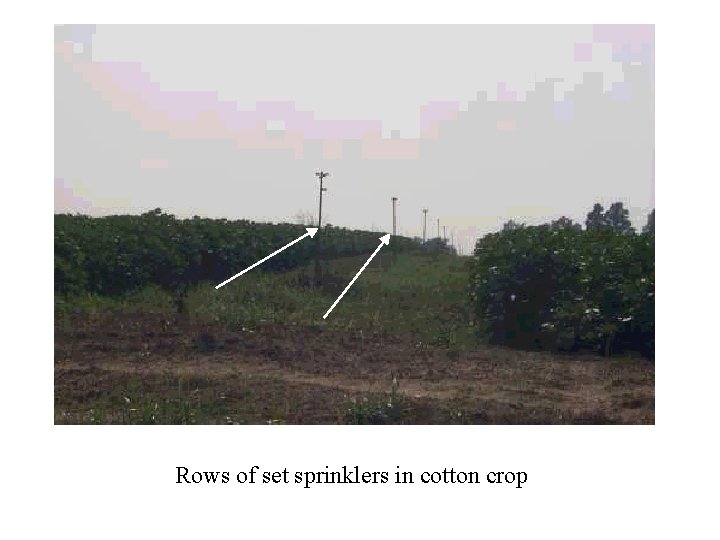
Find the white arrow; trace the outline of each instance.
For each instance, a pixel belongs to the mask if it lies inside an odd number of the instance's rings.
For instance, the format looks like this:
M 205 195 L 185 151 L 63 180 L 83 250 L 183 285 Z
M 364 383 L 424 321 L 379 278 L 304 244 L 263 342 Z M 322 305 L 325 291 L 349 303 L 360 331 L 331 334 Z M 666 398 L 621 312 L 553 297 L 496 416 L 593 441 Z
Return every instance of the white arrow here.
M 215 288 L 218 289 L 236 278 L 240 276 L 274 256 L 296 243 L 308 236 L 313 237 L 317 233 L 318 229 L 319 228 L 306 227 L 307 233 L 287 244 L 254 264 L 228 279 L 216 286 Z
M 380 250 L 384 244 L 389 246 L 390 234 L 386 234 L 380 238 L 380 243 L 376 249 L 350 282 L 322 318 L 326 319 L 327 317 L 342 298 L 346 293 L 355 281 L 368 265 L 375 256 Z

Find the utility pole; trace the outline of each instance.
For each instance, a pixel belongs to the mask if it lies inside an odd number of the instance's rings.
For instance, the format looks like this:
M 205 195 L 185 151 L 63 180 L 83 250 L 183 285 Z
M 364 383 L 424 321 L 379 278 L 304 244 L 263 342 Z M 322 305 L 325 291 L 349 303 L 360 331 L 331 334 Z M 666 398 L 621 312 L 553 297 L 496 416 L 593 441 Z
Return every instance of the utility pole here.
M 396 205 L 398 198 L 393 196 L 392 198 L 393 210 L 393 236 L 396 236 Z
M 319 206 L 318 224 L 318 228 L 321 228 L 322 204 L 322 200 L 323 192 L 328 190 L 323 187 L 323 179 L 331 174 L 329 172 L 325 172 L 321 171 L 314 173 L 320 180 Z
M 440 238 L 440 221 L 438 217 L 437 219 L 437 236 L 439 240 Z
M 443 238 L 445 242 L 447 241 L 446 228 L 445 224 L 444 226 L 443 224 Z
M 426 234 L 427 214 L 428 210 L 429 209 L 425 208 L 422 210 L 424 215 L 423 218 L 423 244 L 427 243 L 426 242 Z
M 322 232 L 320 237 L 315 244 L 315 267 L 314 271 L 315 275 L 315 286 L 320 286 L 322 282 L 322 270 L 319 258 L 320 258 L 322 236 Z M 318 229 L 321 230 L 322 206 L 322 202 L 323 192 L 328 190 L 323 187 L 323 180 L 331 173 L 320 170 L 314 174 L 320 179 L 319 204 L 318 225 Z

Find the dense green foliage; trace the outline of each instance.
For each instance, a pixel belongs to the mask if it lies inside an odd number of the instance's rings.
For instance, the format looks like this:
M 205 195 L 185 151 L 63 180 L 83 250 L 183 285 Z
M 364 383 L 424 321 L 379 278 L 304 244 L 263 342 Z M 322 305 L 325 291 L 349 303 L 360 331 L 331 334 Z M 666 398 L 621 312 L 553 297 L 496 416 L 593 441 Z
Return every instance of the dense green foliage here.
M 593 347 L 606 354 L 625 349 L 639 350 L 649 355 L 654 355 L 654 236 L 649 234 L 636 235 L 624 225 L 624 216 L 620 213 L 619 227 L 592 227 L 588 230 L 557 224 L 533 226 L 506 227 L 503 231 L 487 235 L 477 242 L 471 275 L 471 295 L 476 317 L 492 342 L 525 348 L 543 348 L 565 350 Z
M 606 213 L 597 205 L 585 230 L 565 217 L 540 227 L 512 223 L 478 241 L 470 270 L 472 309 L 476 322 L 491 342 L 519 347 L 558 350 L 595 348 L 607 355 L 627 348 L 654 355 L 654 213 L 640 236 L 627 226 L 627 212 L 618 204 Z M 221 282 L 306 232 L 304 226 L 193 218 L 181 220 L 157 210 L 140 216 L 114 216 L 103 218 L 55 215 L 55 294 L 118 296 L 155 285 L 185 299 L 189 286 L 204 281 Z M 262 264 L 258 272 L 304 268 L 283 287 L 274 282 L 262 303 L 263 313 L 237 313 L 229 306 L 217 306 L 211 315 L 243 322 L 253 319 L 273 319 L 275 310 L 302 314 L 304 304 L 313 314 L 325 309 L 324 289 L 312 292 L 320 296 L 312 303 L 297 290 L 318 250 L 321 260 L 369 254 L 377 247 L 379 233 L 326 227 L 313 239 L 300 242 Z M 445 251 L 445 242 L 429 243 L 421 250 L 418 241 L 397 237 L 391 242 L 392 251 L 416 251 L 418 255 L 402 270 L 397 259 L 389 275 L 381 261 L 391 261 L 390 253 L 375 266 L 384 283 L 397 274 L 399 290 L 406 291 L 410 280 L 424 278 L 429 272 L 417 259 L 422 251 Z M 355 299 L 350 294 L 340 308 L 359 313 L 366 304 L 373 313 L 392 313 L 396 326 L 409 315 L 390 308 L 403 306 L 393 294 L 380 293 L 370 268 L 356 292 L 377 293 L 381 296 Z M 452 312 L 462 300 L 449 297 L 450 291 L 439 283 L 418 284 L 421 290 L 437 295 L 438 306 L 428 312 L 429 317 L 443 319 L 443 305 Z M 330 297 L 336 297 L 347 281 L 333 288 L 329 274 L 322 279 Z M 206 298 L 196 307 L 192 294 L 188 299 L 198 313 L 215 305 Z M 353 261 L 339 274 L 351 276 L 362 261 Z M 468 317 L 463 313 L 463 321 L 447 320 L 447 327 L 456 330 Z M 231 305 L 252 306 L 256 303 L 233 298 Z M 466 280 L 466 272 L 439 277 Z M 281 297 L 287 305 L 275 306 Z
M 55 292 L 61 294 L 94 293 L 104 295 L 116 295 L 131 292 L 147 285 L 158 285 L 169 290 L 185 292 L 190 285 L 203 281 L 220 282 L 258 261 L 306 232 L 304 225 L 272 224 L 204 218 L 180 219 L 157 210 L 138 216 L 125 215 L 94 218 L 78 215 L 55 215 Z M 284 270 L 306 264 L 317 254 L 323 259 L 371 253 L 378 245 L 379 233 L 326 226 L 312 239 L 301 241 L 265 262 L 258 271 Z M 392 243 L 394 251 L 403 251 L 417 245 L 409 239 L 395 236 Z

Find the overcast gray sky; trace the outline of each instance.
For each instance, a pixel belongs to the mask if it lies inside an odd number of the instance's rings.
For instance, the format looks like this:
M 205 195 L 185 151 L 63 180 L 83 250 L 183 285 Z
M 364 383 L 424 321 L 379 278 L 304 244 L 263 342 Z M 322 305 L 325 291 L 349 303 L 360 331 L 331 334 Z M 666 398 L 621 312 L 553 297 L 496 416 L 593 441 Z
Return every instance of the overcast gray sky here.
M 55 33 L 55 168 L 56 212 L 80 212 L 96 215 L 144 211 L 158 206 L 175 214 L 291 221 L 298 212 L 317 214 L 317 187 L 313 172 L 321 168 L 331 172 L 323 210 L 332 224 L 367 229 L 392 230 L 391 196 L 398 196 L 399 233 L 421 236 L 421 208 L 426 207 L 433 228 L 438 217 L 468 250 L 474 237 L 498 228 L 508 218 L 535 224 L 564 215 L 582 221 L 594 202 L 625 201 L 638 227 L 653 204 L 654 146 L 654 33 L 651 27 L 573 26 L 193 26 L 57 26 Z

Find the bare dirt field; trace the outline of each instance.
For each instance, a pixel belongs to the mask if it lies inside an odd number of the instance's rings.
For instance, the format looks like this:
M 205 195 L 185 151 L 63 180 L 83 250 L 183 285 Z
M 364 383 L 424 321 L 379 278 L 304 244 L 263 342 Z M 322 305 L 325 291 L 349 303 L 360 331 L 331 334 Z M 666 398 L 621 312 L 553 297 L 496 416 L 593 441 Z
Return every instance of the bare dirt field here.
M 654 424 L 654 364 L 641 357 L 602 358 L 594 355 L 557 355 L 478 345 L 474 350 L 459 351 L 426 345 L 398 335 L 339 330 L 321 326 L 263 325 L 252 330 L 163 315 L 117 313 L 96 317 L 76 315 L 55 331 L 55 423 L 81 423 L 324 424 L 347 423 L 440 424 Z

